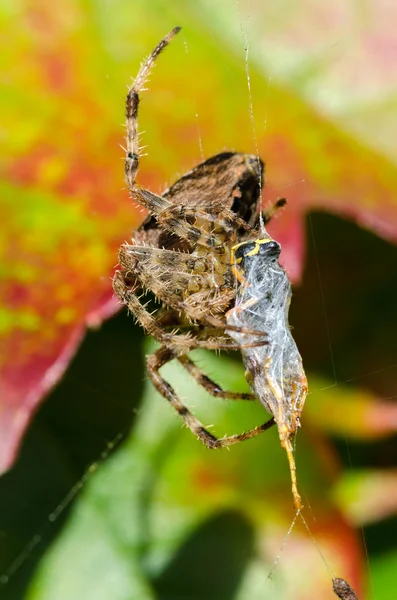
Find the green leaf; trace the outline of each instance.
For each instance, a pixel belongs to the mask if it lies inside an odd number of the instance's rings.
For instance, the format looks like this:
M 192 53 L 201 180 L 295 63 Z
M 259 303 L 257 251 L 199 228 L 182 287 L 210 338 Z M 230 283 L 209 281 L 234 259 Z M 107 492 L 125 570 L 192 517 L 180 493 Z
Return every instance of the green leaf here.
M 103 597 L 150 597 L 147 591 L 141 596 L 134 591 L 145 582 L 155 588 L 159 598 L 166 588 L 171 597 L 176 597 L 181 578 L 175 576 L 179 564 L 183 574 L 189 567 L 196 573 L 204 552 L 212 529 L 230 523 L 219 537 L 219 544 L 231 530 L 230 550 L 240 536 L 250 548 L 248 526 L 254 531 L 255 543 L 234 591 L 237 595 L 258 585 L 269 592 L 275 586 L 282 598 L 290 598 L 293 588 L 305 598 L 315 581 L 322 598 L 332 600 L 332 584 L 328 573 L 318 550 L 299 518 L 284 548 L 271 580 L 267 579 L 294 516 L 287 460 L 279 444 L 277 432 L 267 432 L 258 438 L 224 451 L 208 451 L 184 428 L 171 407 L 148 384 L 136 427 L 127 445 L 101 466 L 83 493 L 69 526 L 45 559 L 30 592 L 29 599 L 40 600 L 70 595 L 97 598 L 98 577 L 93 577 L 93 571 L 101 573 L 106 563 L 107 574 L 102 586 Z M 330 481 L 325 475 L 326 455 L 314 452 L 300 432 L 297 445 L 298 476 L 304 500 L 316 516 L 315 522 L 305 513 L 311 529 L 328 561 L 337 572 L 359 587 L 357 576 L 360 554 L 359 545 L 353 532 L 326 498 Z M 262 407 L 254 403 L 222 402 L 211 399 L 174 364 L 164 367 L 165 377 L 174 384 L 182 397 L 192 404 L 205 423 L 214 422 L 230 433 L 238 432 L 267 419 Z M 245 388 L 242 369 L 229 359 L 216 357 L 208 353 L 195 352 L 195 361 L 225 387 Z M 218 598 L 225 594 L 221 555 L 215 555 L 213 560 L 222 582 Z M 194 596 L 194 576 L 192 582 L 183 582 L 186 597 Z M 121 584 L 112 591 L 112 582 L 119 579 Z M 242 559 L 235 558 L 240 569 L 244 566 Z

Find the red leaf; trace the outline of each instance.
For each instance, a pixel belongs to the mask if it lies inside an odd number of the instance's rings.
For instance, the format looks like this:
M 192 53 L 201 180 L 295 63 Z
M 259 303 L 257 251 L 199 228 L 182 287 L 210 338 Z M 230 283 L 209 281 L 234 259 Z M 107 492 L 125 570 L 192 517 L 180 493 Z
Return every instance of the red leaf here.
M 147 3 L 133 7 L 127 2 L 118 3 L 117 15 L 110 5 L 87 6 L 79 1 L 53 4 L 25 1 L 19 10 L 4 9 L 2 40 L 8 51 L 3 57 L 3 87 L 0 100 L 7 152 L 2 155 L 1 214 L 3 230 L 1 288 L 2 308 L 0 324 L 3 335 L 0 357 L 2 387 L 0 469 L 10 466 L 24 429 L 42 397 L 60 377 L 88 325 L 98 323 L 116 309 L 109 284 L 119 245 L 140 221 L 122 187 L 121 125 L 125 87 L 141 60 L 183 15 L 184 31 L 158 63 L 151 88 L 142 101 L 141 121 L 151 156 L 139 176 L 140 183 L 156 191 L 201 159 L 198 128 L 206 157 L 228 147 L 252 153 L 256 148 L 251 126 L 239 17 L 228 27 L 216 25 L 217 6 L 205 28 L 194 7 L 176 2 L 155 14 Z M 377 19 L 369 19 L 361 31 L 364 51 L 351 33 L 357 31 L 354 11 L 344 30 L 342 61 L 333 65 L 329 39 L 340 39 L 339 11 L 326 7 L 313 13 L 310 3 L 293 12 L 260 5 L 252 7 L 249 36 L 252 101 L 260 154 L 267 159 L 268 197 L 287 195 L 290 204 L 272 228 L 272 234 L 282 241 L 284 261 L 293 280 L 300 277 L 304 252 L 302 218 L 309 207 L 319 207 L 346 215 L 390 240 L 396 240 L 397 223 L 396 198 L 397 177 L 391 149 L 389 123 L 382 125 L 382 138 L 374 142 L 374 128 L 367 125 L 375 113 L 379 95 L 370 96 L 376 72 L 379 88 L 395 91 L 390 72 L 396 54 L 390 15 L 374 5 Z M 322 89 L 332 92 L 332 84 L 339 93 L 339 113 L 330 111 Z M 378 39 L 382 39 L 380 68 L 366 60 Z M 289 77 L 276 59 L 283 44 L 291 65 Z M 358 121 L 351 97 L 357 104 L 365 97 L 365 127 Z M 272 56 L 272 84 L 262 53 Z M 351 73 L 358 84 L 345 92 Z M 327 39 L 318 23 L 327 22 Z M 297 49 L 300 63 L 295 63 Z

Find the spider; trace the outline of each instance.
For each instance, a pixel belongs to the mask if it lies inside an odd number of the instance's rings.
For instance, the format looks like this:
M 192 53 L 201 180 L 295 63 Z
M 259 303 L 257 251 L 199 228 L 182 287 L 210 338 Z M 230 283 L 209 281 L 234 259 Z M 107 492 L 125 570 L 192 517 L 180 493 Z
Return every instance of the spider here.
M 155 388 L 174 408 L 194 435 L 209 448 L 225 447 L 256 436 L 275 424 L 274 418 L 246 432 L 219 439 L 211 434 L 181 400 L 168 382 L 161 376 L 160 369 L 175 358 L 196 381 L 214 397 L 236 400 L 254 400 L 255 396 L 249 393 L 226 391 L 204 374 L 189 357 L 189 351 L 196 348 L 239 350 L 241 346 L 229 337 L 229 331 L 254 335 L 254 341 L 243 345 L 248 347 L 266 344 L 263 332 L 226 323 L 226 314 L 234 305 L 236 294 L 235 278 L 230 260 L 233 246 L 253 236 L 260 220 L 260 196 L 264 165 L 257 156 L 228 152 L 221 153 L 203 162 L 181 178 L 160 196 L 139 186 L 136 181 L 139 164 L 138 118 L 139 95 L 158 56 L 180 30 L 177 26 L 159 43 L 142 65 L 135 80 L 127 92 L 126 109 L 126 140 L 125 181 L 132 198 L 148 210 L 150 214 L 137 231 L 132 241 L 121 246 L 119 254 L 120 269 L 114 273 L 113 289 L 120 301 L 126 305 L 137 321 L 160 345 L 159 349 L 147 358 L 148 375 Z M 149 291 L 164 305 L 155 314 L 151 314 L 139 298 Z M 280 199 L 261 216 L 264 223 L 268 222 L 286 200 Z

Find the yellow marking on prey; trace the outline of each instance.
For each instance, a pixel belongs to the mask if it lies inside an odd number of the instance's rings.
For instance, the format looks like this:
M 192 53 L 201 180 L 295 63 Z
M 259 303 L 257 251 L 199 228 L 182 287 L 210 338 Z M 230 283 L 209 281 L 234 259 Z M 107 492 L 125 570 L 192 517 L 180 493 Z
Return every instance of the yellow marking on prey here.
M 231 248 L 231 263 L 234 262 L 234 256 L 235 252 L 238 248 L 252 242 L 245 241 L 243 242 L 239 242 L 241 243 L 237 244 Z
M 243 241 L 236 245 L 231 248 L 231 257 L 230 264 L 239 263 L 242 261 L 242 257 L 236 260 L 235 257 L 235 253 L 237 249 L 245 245 L 255 243 L 254 249 L 249 252 L 246 256 L 254 256 L 259 252 L 259 248 L 261 244 L 267 243 L 272 241 L 272 239 L 268 237 L 268 238 L 259 239 L 255 240 Z
M 255 243 L 255 247 L 249 252 L 248 252 L 246 256 L 254 256 L 259 253 L 260 245 L 273 241 L 271 238 L 264 238 L 262 239 L 258 239 L 254 241 L 245 241 L 240 243 L 236 245 L 231 248 L 230 263 L 232 272 L 235 277 L 242 285 L 247 286 L 249 285 L 247 281 L 244 276 L 244 273 L 242 269 L 238 269 L 236 265 L 240 265 L 243 259 L 244 258 L 240 257 L 236 259 L 235 254 L 236 250 L 241 247 L 245 245 Z
M 249 285 L 247 281 L 244 276 L 243 272 L 234 265 L 236 264 L 233 264 L 231 268 L 231 270 L 234 276 L 238 281 L 240 284 L 246 287 Z M 239 259 L 240 261 L 241 263 L 241 259 Z
M 255 247 L 246 255 L 249 256 L 253 256 L 259 253 L 260 245 L 271 242 L 272 241 L 271 238 L 263 238 L 265 239 L 261 239 L 255 240 Z

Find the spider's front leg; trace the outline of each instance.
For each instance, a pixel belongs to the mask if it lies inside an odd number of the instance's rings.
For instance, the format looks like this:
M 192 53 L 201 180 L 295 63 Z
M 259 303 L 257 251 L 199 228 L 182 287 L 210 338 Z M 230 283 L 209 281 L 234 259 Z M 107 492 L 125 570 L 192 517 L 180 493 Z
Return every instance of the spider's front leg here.
M 261 426 L 256 427 L 246 432 L 239 434 L 222 438 L 217 438 L 207 430 L 204 426 L 180 399 L 171 385 L 163 378 L 159 372 L 162 366 L 174 359 L 176 355 L 170 347 L 163 347 L 147 358 L 147 367 L 149 377 L 157 391 L 168 401 L 182 418 L 185 424 L 200 441 L 210 449 L 224 447 L 241 442 L 256 436 L 265 431 L 274 425 L 274 419 L 272 418 Z
M 180 30 L 180 27 L 175 27 L 156 47 L 142 65 L 132 85 L 128 90 L 126 102 L 126 148 L 125 171 L 125 179 L 129 190 L 131 191 L 134 185 L 139 165 L 139 147 L 138 124 L 138 117 L 139 95 L 158 56 Z

